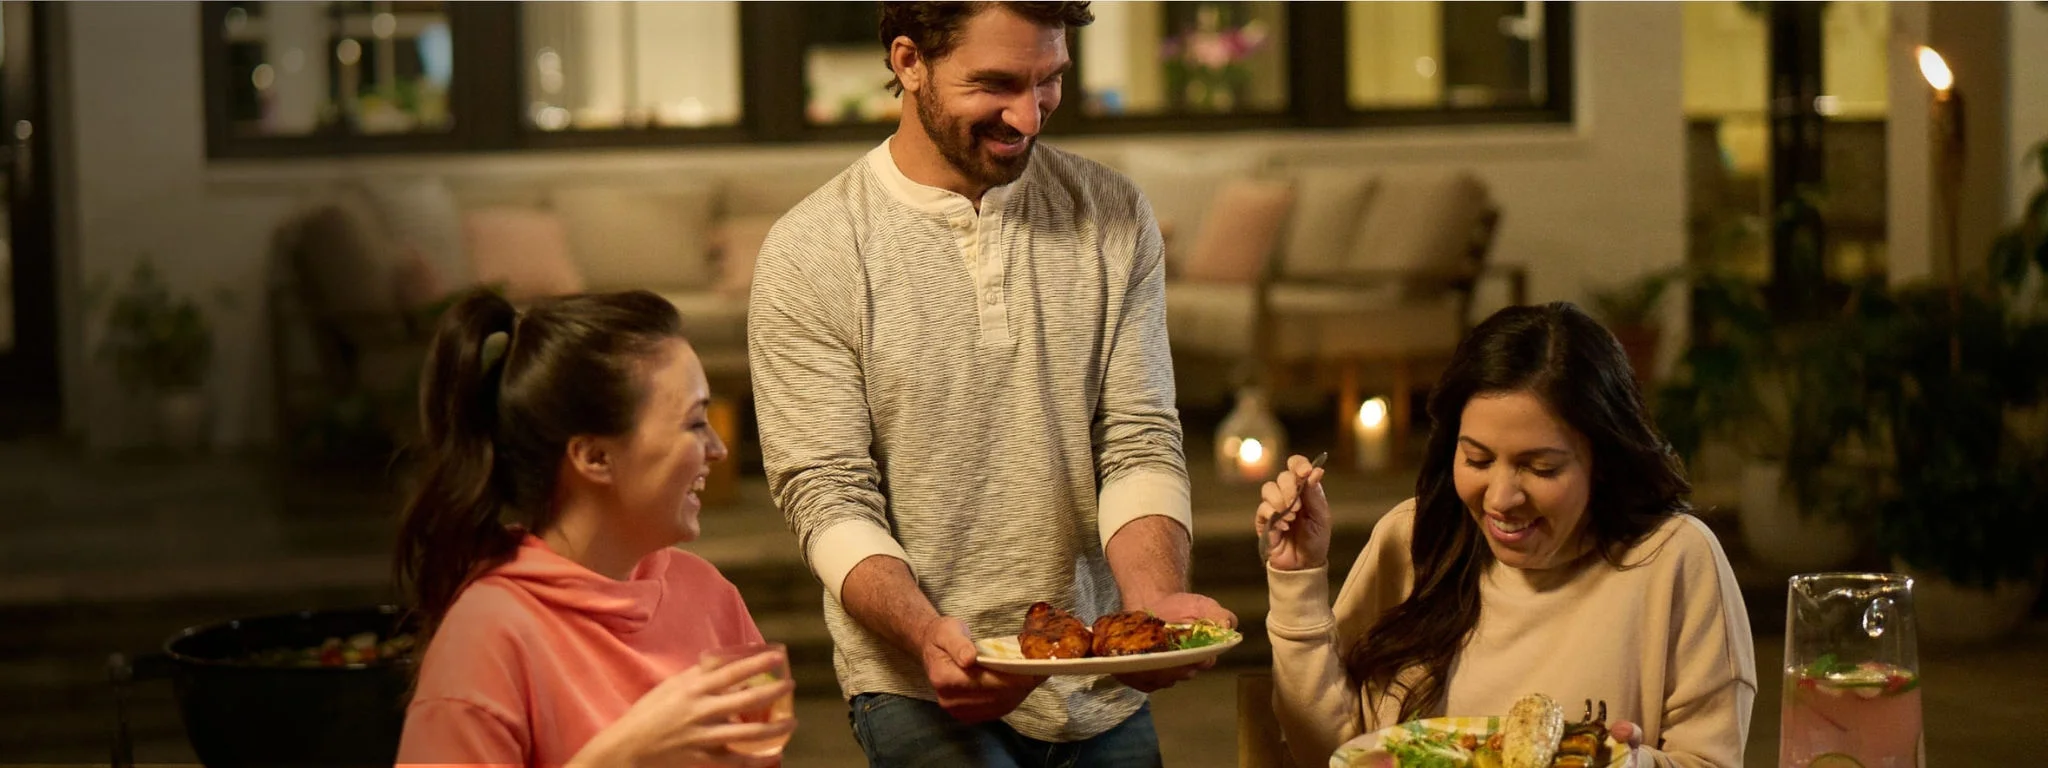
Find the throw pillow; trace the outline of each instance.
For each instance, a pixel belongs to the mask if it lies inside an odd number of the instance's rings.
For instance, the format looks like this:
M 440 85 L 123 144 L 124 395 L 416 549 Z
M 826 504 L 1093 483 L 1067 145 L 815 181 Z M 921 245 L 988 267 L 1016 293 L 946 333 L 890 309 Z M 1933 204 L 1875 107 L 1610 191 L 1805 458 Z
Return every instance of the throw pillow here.
M 1201 226 L 1200 234 L 1192 244 L 1181 278 L 1193 282 L 1251 283 L 1257 280 L 1276 244 L 1293 202 L 1293 187 L 1286 181 L 1252 179 L 1234 179 L 1224 184 L 1218 191 Z
M 1180 275 L 1193 249 L 1193 243 L 1220 189 L 1231 180 L 1253 175 L 1259 167 L 1259 157 L 1251 153 L 1199 154 L 1174 150 L 1133 148 L 1124 155 L 1126 175 L 1139 187 L 1151 205 L 1155 219 L 1161 224 L 1165 242 L 1168 274 Z
M 1380 190 L 1357 225 L 1346 263 L 1351 269 L 1438 276 L 1457 273 L 1463 268 L 1472 239 L 1490 202 L 1486 187 L 1469 172 L 1402 172 L 1385 175 L 1379 182 Z M 1426 285 L 1428 281 L 1415 281 L 1417 285 Z
M 1291 277 L 1314 277 L 1343 273 L 1360 216 L 1369 202 L 1379 197 L 1372 173 L 1365 168 L 1302 169 L 1295 174 L 1297 205 L 1285 234 L 1284 249 L 1284 272 Z
M 470 276 L 464 253 L 461 213 L 456 197 L 446 182 L 436 175 L 412 178 L 387 178 L 366 180 L 365 188 L 392 239 L 401 244 L 416 248 L 424 260 L 440 275 L 457 284 L 469 282 Z
M 567 236 L 562 220 L 551 212 L 532 208 L 496 207 L 468 211 L 464 217 L 464 229 L 472 265 L 478 282 L 485 285 L 501 284 L 508 299 L 517 302 L 544 297 L 577 293 L 584 291 L 584 280 L 570 256 Z
M 553 197 L 554 208 L 567 228 L 569 250 L 591 290 L 686 290 L 710 288 L 716 279 L 708 256 L 716 195 L 710 188 L 649 188 L 590 186 L 561 189 Z

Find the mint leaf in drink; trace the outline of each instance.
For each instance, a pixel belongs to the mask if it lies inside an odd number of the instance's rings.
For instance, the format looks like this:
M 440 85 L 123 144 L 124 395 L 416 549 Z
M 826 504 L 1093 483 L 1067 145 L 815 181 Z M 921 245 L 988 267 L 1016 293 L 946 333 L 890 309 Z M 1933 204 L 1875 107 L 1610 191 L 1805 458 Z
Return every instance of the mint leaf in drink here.
M 1803 676 L 1812 679 L 1824 679 L 1838 676 L 1856 669 L 1856 665 L 1842 661 L 1834 653 L 1824 654 L 1807 665 L 1802 671 Z

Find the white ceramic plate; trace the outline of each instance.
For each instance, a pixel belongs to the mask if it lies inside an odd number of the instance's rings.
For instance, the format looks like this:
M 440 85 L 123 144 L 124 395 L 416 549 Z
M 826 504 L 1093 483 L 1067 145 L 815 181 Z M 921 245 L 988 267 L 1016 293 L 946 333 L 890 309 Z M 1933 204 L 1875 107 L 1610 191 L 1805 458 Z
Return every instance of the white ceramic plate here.
M 1242 642 L 1243 634 L 1234 630 L 1226 640 L 1211 645 L 1190 649 L 1123 656 L 1070 659 L 1028 659 L 1024 657 L 1015 636 L 982 639 L 975 642 L 979 655 L 976 661 L 982 666 L 998 671 L 1037 676 L 1122 674 L 1163 669 L 1198 663 L 1217 657 Z
M 1413 727 L 1418 726 L 1432 730 L 1471 734 L 1482 740 L 1501 729 L 1502 717 L 1444 717 L 1413 721 L 1357 737 L 1340 746 L 1330 758 L 1330 768 L 1399 768 L 1393 757 L 1387 750 L 1387 746 L 1409 737 Z M 1616 741 L 1610 735 L 1605 742 L 1611 758 L 1604 768 L 1622 768 L 1628 765 L 1629 752 L 1627 746 Z

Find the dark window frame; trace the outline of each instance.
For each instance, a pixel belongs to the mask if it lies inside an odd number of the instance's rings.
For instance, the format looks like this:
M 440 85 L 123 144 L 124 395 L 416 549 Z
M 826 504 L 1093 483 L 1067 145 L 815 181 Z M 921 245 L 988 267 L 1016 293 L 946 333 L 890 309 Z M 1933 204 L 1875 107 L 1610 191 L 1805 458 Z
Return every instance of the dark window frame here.
M 742 118 L 736 126 L 543 131 L 528 124 L 520 107 L 525 101 L 520 7 L 510 0 L 448 3 L 455 64 L 450 90 L 453 126 L 445 133 L 368 136 L 335 132 L 304 136 L 236 136 L 229 116 L 228 43 L 223 33 L 228 3 L 200 4 L 207 149 L 211 159 L 380 155 L 790 144 L 882 140 L 894 130 L 895 123 L 811 125 L 804 116 L 805 4 L 747 2 L 740 5 Z M 1289 101 L 1283 113 L 1093 116 L 1079 109 L 1079 76 L 1069 78 L 1068 107 L 1049 128 L 1054 135 L 1073 136 L 1558 123 L 1575 120 L 1574 7 L 1568 0 L 1547 0 L 1544 5 L 1547 106 L 1358 110 L 1349 103 L 1345 3 L 1289 3 L 1287 48 Z M 1076 46 L 1076 75 L 1086 66 Z M 519 73 L 487 78 L 491 71 Z

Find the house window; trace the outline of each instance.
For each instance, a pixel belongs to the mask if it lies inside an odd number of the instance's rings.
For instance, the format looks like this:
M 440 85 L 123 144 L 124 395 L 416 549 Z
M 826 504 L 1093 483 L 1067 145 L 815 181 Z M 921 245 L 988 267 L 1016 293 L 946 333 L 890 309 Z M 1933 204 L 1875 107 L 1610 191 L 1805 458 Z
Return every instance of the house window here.
M 1549 47 L 1554 43 L 1546 28 L 1545 2 L 1347 2 L 1345 10 L 1347 100 L 1353 110 L 1539 108 L 1550 103 Z
M 1095 22 L 1077 34 L 1083 110 L 1091 117 L 1284 113 L 1289 108 L 1287 3 L 1277 2 L 1118 2 L 1094 4 Z
M 901 117 L 877 33 L 880 6 L 869 2 L 406 2 L 237 2 L 196 3 L 203 23 L 209 154 L 214 157 L 533 150 L 585 147 L 872 140 L 887 134 Z M 1338 129 L 1386 125 L 1559 122 L 1572 120 L 1570 2 L 1148 2 L 1097 2 L 1095 23 L 1076 31 L 1070 43 L 1076 69 L 1068 79 L 1057 134 Z
M 594 1 L 590 2 L 530 2 L 521 4 L 523 118 L 526 128 L 545 131 L 712 127 L 737 125 L 742 118 L 740 37 L 740 2 L 653 3 Z
M 899 100 L 885 88 L 890 79 L 879 34 L 879 4 L 860 2 L 809 2 L 802 25 L 805 124 L 814 126 L 895 122 L 900 115 Z
M 223 43 L 225 80 L 215 85 L 225 91 L 229 128 L 235 136 L 305 136 L 319 134 L 387 135 L 449 132 L 454 122 L 449 102 L 455 64 L 447 12 L 441 2 L 235 2 L 220 10 L 217 33 Z

